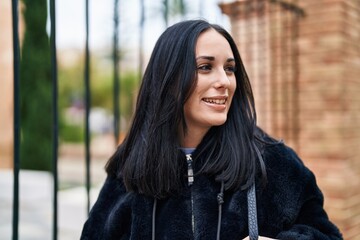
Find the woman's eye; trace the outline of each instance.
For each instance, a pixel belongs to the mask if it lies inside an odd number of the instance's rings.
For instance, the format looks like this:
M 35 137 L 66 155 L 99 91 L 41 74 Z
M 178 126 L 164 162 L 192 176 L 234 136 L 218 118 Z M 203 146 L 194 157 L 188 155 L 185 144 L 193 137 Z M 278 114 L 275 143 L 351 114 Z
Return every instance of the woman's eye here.
M 197 67 L 197 70 L 200 71 L 210 71 L 211 69 L 211 65 L 205 64 L 206 65 L 201 65 Z
M 234 66 L 228 66 L 223 69 L 228 73 L 231 74 L 235 72 L 236 72 L 236 67 Z

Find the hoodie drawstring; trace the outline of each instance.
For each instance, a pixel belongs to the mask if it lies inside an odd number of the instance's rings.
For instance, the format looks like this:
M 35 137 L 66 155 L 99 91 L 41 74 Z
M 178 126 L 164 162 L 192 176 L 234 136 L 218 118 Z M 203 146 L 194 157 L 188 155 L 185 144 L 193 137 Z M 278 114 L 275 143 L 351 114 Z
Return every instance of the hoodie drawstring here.
M 248 217 L 249 239 L 251 240 L 257 240 L 258 238 L 257 212 L 256 201 L 256 197 L 255 184 L 254 184 L 248 189 L 247 193 L 248 211 Z M 216 240 L 220 240 L 221 225 L 222 215 L 222 205 L 224 202 L 224 181 L 221 182 L 221 187 L 220 191 L 217 196 L 218 206 L 218 216 L 217 231 L 217 235 Z M 157 199 L 155 197 L 154 200 L 153 204 L 152 221 L 152 240 L 155 240 L 155 236 L 156 226 L 155 222 L 156 218 Z
M 222 215 L 222 205 L 224 202 L 224 181 L 221 181 L 221 185 L 220 194 L 219 192 L 217 196 L 218 206 L 218 218 L 217 231 L 217 235 L 216 239 L 219 240 L 220 240 L 221 223 Z
M 154 198 L 153 208 L 152 217 L 152 240 L 155 240 L 155 234 L 156 228 L 155 230 L 156 224 L 155 226 L 156 222 L 155 224 L 156 216 L 157 200 L 158 199 Z
M 220 240 L 221 225 L 222 213 L 222 205 L 224 202 L 224 181 L 222 181 L 220 191 L 217 196 L 218 206 L 218 215 L 217 234 L 217 240 Z M 156 216 L 157 200 L 158 199 L 154 198 L 152 216 L 152 240 L 155 240 L 156 222 L 155 224 Z
M 257 219 L 256 202 L 255 184 L 253 184 L 249 189 L 247 192 L 248 210 L 249 232 L 249 236 L 250 240 L 257 240 L 259 236 L 258 231 Z M 224 202 L 224 181 L 221 181 L 221 186 L 220 191 L 217 196 L 217 198 L 219 209 L 218 221 L 216 235 L 216 240 L 220 240 L 221 225 L 222 211 L 222 205 Z M 151 240 L 155 240 L 155 236 L 156 226 L 155 227 L 156 214 L 157 200 L 158 199 L 154 198 L 153 210 L 152 215 L 152 219 Z

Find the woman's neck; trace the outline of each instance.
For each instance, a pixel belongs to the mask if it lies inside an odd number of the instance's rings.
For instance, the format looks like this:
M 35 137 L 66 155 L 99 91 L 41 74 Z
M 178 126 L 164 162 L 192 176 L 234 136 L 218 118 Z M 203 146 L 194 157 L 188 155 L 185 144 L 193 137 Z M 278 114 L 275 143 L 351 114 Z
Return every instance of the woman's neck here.
M 180 141 L 181 147 L 186 148 L 195 148 L 199 145 L 206 133 L 207 133 L 208 129 L 199 129 L 195 130 L 187 129 L 185 133 L 184 132 L 185 131 L 179 131 L 182 133 L 184 133 L 184 134 L 180 136 Z

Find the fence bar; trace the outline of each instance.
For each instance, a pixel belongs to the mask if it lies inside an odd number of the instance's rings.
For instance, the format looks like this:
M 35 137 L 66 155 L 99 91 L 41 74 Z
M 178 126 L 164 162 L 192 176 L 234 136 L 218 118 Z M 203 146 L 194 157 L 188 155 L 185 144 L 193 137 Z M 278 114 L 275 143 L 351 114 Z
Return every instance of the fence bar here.
M 140 14 L 139 33 L 139 76 L 138 76 L 141 82 L 144 64 L 143 61 L 143 54 L 144 56 L 143 49 L 144 33 L 145 15 L 145 5 L 144 0 L 140 0 Z M 167 0 L 163 1 L 166 5 L 167 6 Z M 168 24 L 167 21 L 167 17 L 166 20 L 166 25 Z M 167 11 L 167 7 L 165 8 Z
M 86 169 L 86 181 L 87 203 L 87 211 L 89 214 L 90 208 L 90 185 L 91 181 L 90 176 L 90 137 L 89 120 L 91 96 L 90 93 L 90 62 L 89 39 L 89 0 L 85 0 L 85 5 L 86 29 L 85 56 L 85 92 L 85 147 Z
M 13 35 L 13 67 L 14 81 L 13 85 L 14 107 L 14 152 L 13 172 L 14 176 L 13 183 L 13 203 L 12 236 L 12 240 L 18 240 L 19 212 L 19 179 L 20 157 L 20 76 L 19 72 L 20 64 L 20 55 L 18 17 L 18 0 L 12 0 L 12 13 Z
M 53 108 L 53 147 L 52 164 L 53 170 L 53 240 L 57 240 L 58 226 L 58 165 L 58 90 L 57 67 L 56 40 L 56 21 L 55 0 L 50 0 L 50 18 L 51 22 L 50 41 L 51 60 L 52 82 L 52 94 L 53 102 L 52 100 Z
M 120 116 L 119 95 L 120 88 L 119 65 L 119 13 L 118 15 L 119 7 L 119 0 L 115 0 L 114 5 L 114 25 L 113 46 L 113 51 L 114 75 L 114 79 L 113 100 L 113 104 L 114 110 L 113 108 L 114 120 L 114 130 L 115 146 L 117 146 L 119 142 L 120 122 Z

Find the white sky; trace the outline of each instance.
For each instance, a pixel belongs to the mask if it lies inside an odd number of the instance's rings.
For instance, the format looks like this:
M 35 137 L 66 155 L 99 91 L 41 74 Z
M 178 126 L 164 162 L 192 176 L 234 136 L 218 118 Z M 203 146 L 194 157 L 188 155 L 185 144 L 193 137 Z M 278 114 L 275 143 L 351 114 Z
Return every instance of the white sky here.
M 63 0 L 56 1 L 57 47 L 61 49 L 70 48 L 84 48 L 85 42 L 85 0 Z M 112 45 L 113 17 L 113 8 L 114 0 L 89 0 L 90 24 L 90 49 L 97 49 Z M 139 0 L 119 0 L 120 4 L 120 46 L 128 48 L 135 48 L 138 42 L 139 8 Z M 151 51 L 158 37 L 165 29 L 165 25 L 161 17 L 160 8 L 161 10 L 161 0 L 145 0 L 146 12 L 145 43 L 145 52 Z M 203 17 L 213 23 L 216 23 L 228 28 L 228 22 L 227 17 L 222 16 L 219 8 L 217 4 L 220 0 L 203 0 Z M 187 18 L 198 18 L 199 0 L 193 0 L 191 1 L 186 1 L 191 11 Z

